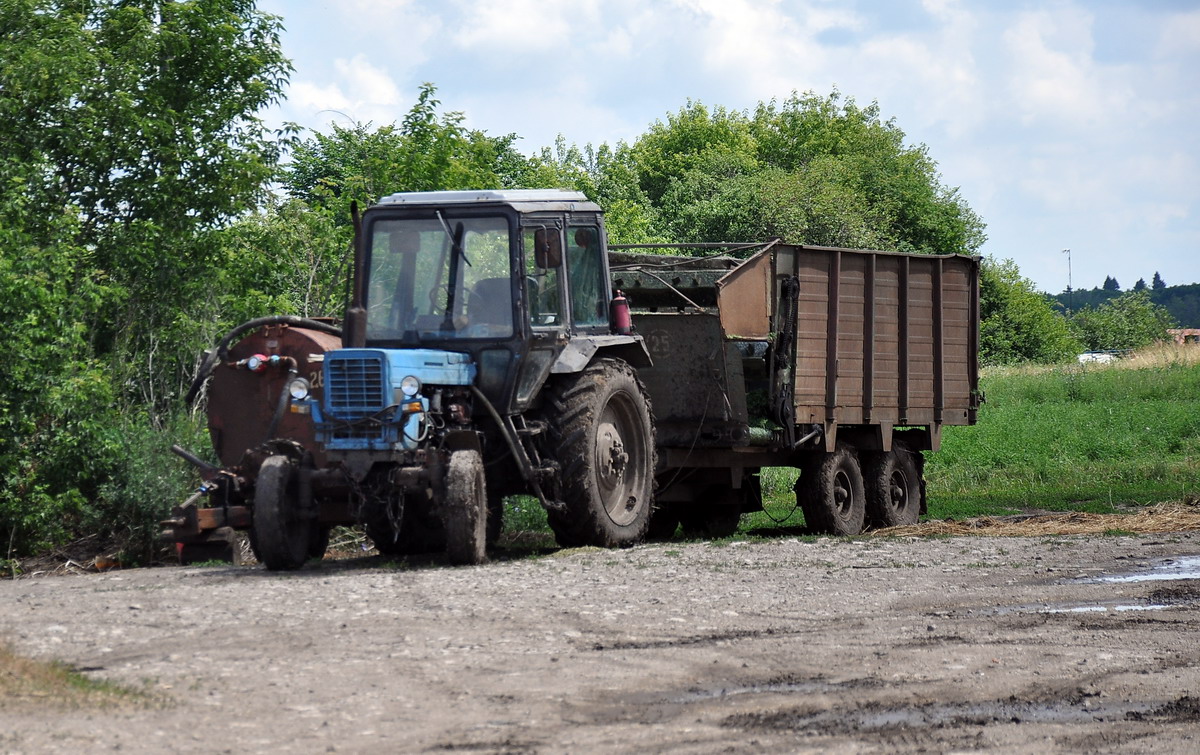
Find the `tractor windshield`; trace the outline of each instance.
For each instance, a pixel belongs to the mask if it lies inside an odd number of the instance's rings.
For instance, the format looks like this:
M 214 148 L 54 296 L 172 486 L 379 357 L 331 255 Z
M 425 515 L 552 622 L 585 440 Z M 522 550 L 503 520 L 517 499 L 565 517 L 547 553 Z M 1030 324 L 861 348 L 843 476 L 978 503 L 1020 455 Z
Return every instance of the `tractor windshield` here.
M 386 219 L 373 222 L 368 230 L 369 277 L 366 294 L 367 340 L 416 342 L 460 338 L 508 338 L 514 333 L 511 281 L 509 226 L 505 216 L 443 218 L 441 214 L 431 219 Z

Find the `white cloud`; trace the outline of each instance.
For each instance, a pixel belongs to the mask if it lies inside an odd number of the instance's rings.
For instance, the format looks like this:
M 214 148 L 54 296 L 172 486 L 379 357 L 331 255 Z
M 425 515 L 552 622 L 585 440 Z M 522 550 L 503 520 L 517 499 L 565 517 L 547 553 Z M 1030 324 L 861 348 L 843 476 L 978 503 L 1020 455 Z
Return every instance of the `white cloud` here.
M 569 2 L 547 3 L 542 0 L 506 0 L 502 2 L 460 2 L 462 26 L 451 35 L 459 47 L 498 51 L 509 50 L 523 56 L 568 47 L 572 42 L 573 33 L 580 28 L 572 26 L 572 19 L 595 17 L 595 2 Z
M 336 110 L 342 110 L 348 107 L 350 102 L 337 84 L 321 85 L 306 81 L 298 81 L 291 84 L 289 100 L 292 104 L 301 108 L 315 111 Z
M 1121 67 L 1105 67 L 1095 61 L 1092 36 L 1093 18 L 1091 14 L 1070 6 L 1063 6 L 1052 11 L 1022 12 L 1003 34 L 1009 57 L 1008 87 L 1013 106 L 1019 111 L 1025 124 L 1096 127 L 1112 121 L 1114 114 L 1127 112 L 1135 96 Z
M 401 104 L 400 91 L 389 72 L 370 63 L 364 54 L 358 54 L 349 60 L 343 59 L 335 60 L 334 67 L 350 92 L 350 96 L 356 105 L 376 106 L 381 105 L 391 106 Z

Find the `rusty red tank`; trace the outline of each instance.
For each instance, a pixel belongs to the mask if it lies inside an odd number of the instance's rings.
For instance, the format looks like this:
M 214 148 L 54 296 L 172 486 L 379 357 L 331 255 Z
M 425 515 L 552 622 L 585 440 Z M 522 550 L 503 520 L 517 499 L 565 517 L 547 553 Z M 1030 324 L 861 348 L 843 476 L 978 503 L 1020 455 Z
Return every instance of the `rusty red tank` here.
M 222 465 L 229 468 L 239 465 L 245 453 L 262 445 L 268 438 L 271 422 L 279 404 L 280 394 L 287 388 L 290 360 L 294 360 L 298 376 L 308 380 L 313 395 L 319 399 L 321 388 L 321 366 L 326 352 L 341 347 L 341 339 L 336 335 L 284 324 L 273 324 L 257 329 L 228 350 L 228 358 L 214 369 L 209 389 L 208 424 L 213 447 Z M 297 413 L 294 403 L 283 413 L 272 438 L 294 440 L 313 452 L 315 466 L 324 467 L 324 459 L 317 446 L 310 415 Z M 256 372 L 248 361 L 257 355 L 268 357 Z M 272 356 L 280 358 L 272 364 Z

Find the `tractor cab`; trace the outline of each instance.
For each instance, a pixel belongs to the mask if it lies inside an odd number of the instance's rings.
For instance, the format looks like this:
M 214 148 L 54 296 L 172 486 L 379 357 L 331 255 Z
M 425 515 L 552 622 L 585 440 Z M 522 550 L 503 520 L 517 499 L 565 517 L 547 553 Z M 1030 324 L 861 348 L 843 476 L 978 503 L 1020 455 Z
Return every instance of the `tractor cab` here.
M 387 350 L 430 349 L 468 355 L 476 369 L 475 384 L 502 414 L 522 410 L 530 405 L 572 337 L 602 337 L 610 334 L 608 273 L 601 209 L 580 193 L 557 190 L 514 190 L 506 191 L 443 191 L 392 194 L 364 213 L 354 296 L 362 311 L 353 313 L 346 345 Z

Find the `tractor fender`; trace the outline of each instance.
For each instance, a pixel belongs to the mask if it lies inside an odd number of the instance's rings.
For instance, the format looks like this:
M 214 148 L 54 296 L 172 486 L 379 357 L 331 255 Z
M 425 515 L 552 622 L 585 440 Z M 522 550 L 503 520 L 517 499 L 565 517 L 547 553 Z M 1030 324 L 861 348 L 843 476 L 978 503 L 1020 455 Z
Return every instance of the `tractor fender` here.
M 598 355 L 615 357 L 623 360 L 635 368 L 651 367 L 653 363 L 643 338 L 638 335 L 590 335 L 571 338 L 550 368 L 551 374 L 572 374 L 580 372 L 593 362 Z

